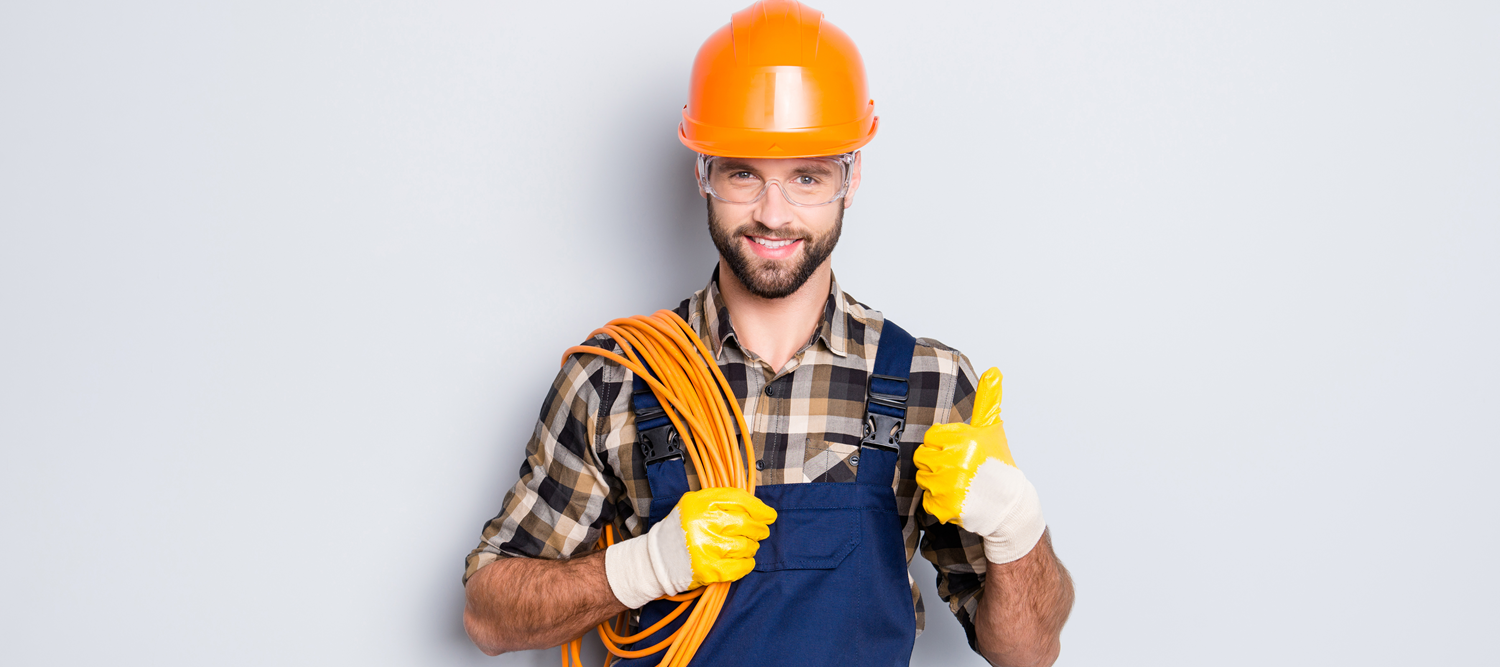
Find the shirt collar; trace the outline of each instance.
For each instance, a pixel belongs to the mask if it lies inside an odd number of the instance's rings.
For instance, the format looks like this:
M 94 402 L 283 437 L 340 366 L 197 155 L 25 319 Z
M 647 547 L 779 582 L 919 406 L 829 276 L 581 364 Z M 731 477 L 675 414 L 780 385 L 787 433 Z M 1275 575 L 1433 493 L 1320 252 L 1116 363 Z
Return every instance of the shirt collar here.
M 831 276 L 829 292 L 822 317 L 815 334 L 815 339 L 822 340 L 826 347 L 836 356 L 845 357 L 847 352 L 850 313 L 848 312 L 845 295 L 840 288 L 835 277 Z M 700 326 L 700 331 L 706 331 L 716 360 L 721 359 L 723 345 L 731 337 L 735 336 L 727 307 L 723 303 L 719 288 L 719 268 L 715 267 L 708 286 L 704 289 L 700 314 L 703 321 L 693 323 Z

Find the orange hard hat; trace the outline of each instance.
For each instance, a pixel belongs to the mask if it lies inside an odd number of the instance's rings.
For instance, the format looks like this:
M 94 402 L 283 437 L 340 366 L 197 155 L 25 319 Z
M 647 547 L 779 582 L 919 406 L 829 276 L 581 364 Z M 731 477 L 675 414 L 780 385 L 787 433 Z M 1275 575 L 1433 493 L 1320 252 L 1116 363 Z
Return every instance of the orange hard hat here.
M 868 91 L 862 59 L 853 41 L 841 30 L 822 18 L 822 12 L 792 0 L 763 0 L 733 15 L 731 23 L 714 32 L 698 51 L 692 72 L 688 104 L 684 108 L 678 137 L 690 149 L 708 155 L 752 158 L 821 157 L 853 151 L 870 142 L 879 124 Z

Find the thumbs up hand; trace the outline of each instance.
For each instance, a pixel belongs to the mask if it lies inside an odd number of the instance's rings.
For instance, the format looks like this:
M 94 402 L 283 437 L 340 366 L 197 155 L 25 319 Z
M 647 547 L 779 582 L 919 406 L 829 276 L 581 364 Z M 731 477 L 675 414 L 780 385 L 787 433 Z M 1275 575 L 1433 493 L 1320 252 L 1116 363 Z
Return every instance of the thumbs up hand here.
M 936 425 L 927 430 L 923 444 L 915 450 L 916 482 L 924 491 L 923 508 L 940 523 L 953 523 L 983 538 L 987 560 L 999 564 L 1014 561 L 1029 553 L 1046 528 L 1035 489 L 1016 465 L 1009 449 L 1000 415 L 1002 374 L 992 367 L 979 380 L 970 424 L 957 423 Z

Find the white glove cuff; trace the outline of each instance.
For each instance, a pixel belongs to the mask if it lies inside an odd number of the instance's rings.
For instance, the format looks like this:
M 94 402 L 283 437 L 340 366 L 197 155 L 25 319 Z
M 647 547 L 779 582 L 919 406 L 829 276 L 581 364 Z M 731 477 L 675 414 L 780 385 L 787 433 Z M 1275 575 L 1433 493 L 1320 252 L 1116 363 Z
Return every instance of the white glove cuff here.
M 605 552 L 605 567 L 607 581 L 616 598 L 628 608 L 635 609 L 662 595 L 663 591 L 651 567 L 648 535 L 634 538 L 611 545 Z
M 676 595 L 690 589 L 694 581 L 690 555 L 687 548 L 686 537 L 678 509 L 674 507 L 672 511 L 658 523 L 648 534 L 653 570 L 664 589 L 664 595 Z
M 993 458 L 981 465 L 970 484 L 970 489 L 960 516 L 961 523 L 968 530 L 983 537 L 986 559 L 997 564 L 1012 562 L 1028 554 L 1040 539 L 1046 528 L 1036 489 L 1020 470 Z M 971 509 L 970 503 L 978 503 Z
M 665 595 L 675 595 L 689 588 L 692 582 L 691 562 L 686 547 L 686 538 L 676 508 L 646 534 L 610 546 L 605 553 L 605 567 L 607 581 L 616 598 L 629 608 L 637 609 L 649 602 Z

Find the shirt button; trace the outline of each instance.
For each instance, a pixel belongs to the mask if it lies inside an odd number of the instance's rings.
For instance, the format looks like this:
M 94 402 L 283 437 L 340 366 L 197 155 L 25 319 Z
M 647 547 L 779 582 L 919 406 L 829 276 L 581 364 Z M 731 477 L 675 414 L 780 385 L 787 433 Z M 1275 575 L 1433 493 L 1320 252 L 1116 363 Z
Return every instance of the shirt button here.
M 860 458 L 858 454 L 850 455 L 849 461 L 852 466 L 857 467 L 859 464 Z
M 764 470 L 764 460 L 756 460 L 756 469 L 759 471 Z
M 774 384 L 768 384 L 763 392 L 768 396 L 774 397 L 775 395 Z

